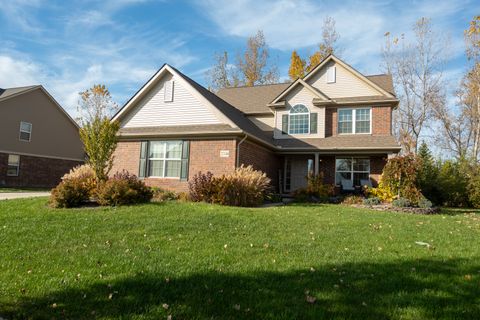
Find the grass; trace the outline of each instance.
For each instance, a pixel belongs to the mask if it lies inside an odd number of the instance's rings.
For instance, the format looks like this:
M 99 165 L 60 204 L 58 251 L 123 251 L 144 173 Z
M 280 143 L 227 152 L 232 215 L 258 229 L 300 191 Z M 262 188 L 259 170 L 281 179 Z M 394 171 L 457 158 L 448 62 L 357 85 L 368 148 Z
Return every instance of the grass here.
M 44 198 L 0 201 L 0 316 L 9 319 L 23 318 L 68 319 L 168 319 L 264 319 L 477 319 L 480 312 L 480 216 L 473 212 L 449 211 L 442 215 L 425 216 L 379 212 L 334 205 L 304 205 L 251 209 L 223 207 L 204 204 L 180 203 L 151 204 L 131 207 L 58 210 L 48 209 Z M 415 241 L 428 242 L 430 247 L 419 245 Z
M 0 187 L 0 193 L 13 193 L 32 192 L 40 192 L 49 191 L 52 189 L 46 188 L 16 188 L 4 187 Z

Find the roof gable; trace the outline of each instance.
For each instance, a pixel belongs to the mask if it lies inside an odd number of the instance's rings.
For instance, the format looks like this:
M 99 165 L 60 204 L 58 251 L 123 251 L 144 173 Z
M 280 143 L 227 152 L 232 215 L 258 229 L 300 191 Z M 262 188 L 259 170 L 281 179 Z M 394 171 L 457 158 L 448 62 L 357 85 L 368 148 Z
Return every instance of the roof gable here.
M 158 126 L 180 124 L 188 125 L 191 124 L 207 124 L 224 123 L 233 127 L 236 125 L 232 121 L 221 112 L 202 94 L 198 90 L 186 77 L 177 70 L 165 63 L 147 82 L 124 106 L 112 119 L 121 122 L 121 127 L 131 127 Z M 163 86 L 167 80 L 174 80 L 174 87 L 173 89 L 175 97 L 172 103 L 163 101 Z
M 390 98 L 394 98 L 394 95 L 386 90 L 380 86 L 374 81 L 365 76 L 351 66 L 346 63 L 332 54 L 330 54 L 318 65 L 313 69 L 306 75 L 304 76 L 303 80 L 307 82 L 317 88 L 321 87 L 317 85 L 314 82 L 323 76 L 323 73 L 326 73 L 326 66 L 334 65 L 340 69 L 337 72 L 337 77 L 343 73 L 339 73 L 339 71 L 344 71 L 344 76 L 352 79 L 356 84 L 360 85 L 361 82 L 365 89 L 368 88 L 363 95 L 366 96 L 373 95 L 372 92 L 376 92 L 378 95 L 382 95 Z M 328 84 L 333 88 L 335 83 L 333 84 Z M 378 78 L 374 80 L 378 80 Z

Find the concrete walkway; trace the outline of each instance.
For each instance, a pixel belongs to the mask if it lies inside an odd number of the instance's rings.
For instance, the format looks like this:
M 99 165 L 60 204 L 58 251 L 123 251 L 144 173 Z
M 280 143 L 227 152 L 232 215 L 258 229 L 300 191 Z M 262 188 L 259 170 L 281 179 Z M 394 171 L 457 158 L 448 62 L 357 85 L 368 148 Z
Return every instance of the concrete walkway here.
M 41 191 L 43 192 L 10 192 L 0 193 L 0 200 L 15 199 L 25 198 L 42 197 L 46 197 L 50 196 L 50 192 L 46 191 Z

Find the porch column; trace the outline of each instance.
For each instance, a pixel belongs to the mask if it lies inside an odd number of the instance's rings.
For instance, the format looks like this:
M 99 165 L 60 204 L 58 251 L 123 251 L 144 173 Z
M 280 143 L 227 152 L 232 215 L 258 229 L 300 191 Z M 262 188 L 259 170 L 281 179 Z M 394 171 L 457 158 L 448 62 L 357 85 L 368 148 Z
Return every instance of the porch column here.
M 314 171 L 315 175 L 318 175 L 319 171 L 319 153 L 316 153 L 314 154 L 315 158 Z

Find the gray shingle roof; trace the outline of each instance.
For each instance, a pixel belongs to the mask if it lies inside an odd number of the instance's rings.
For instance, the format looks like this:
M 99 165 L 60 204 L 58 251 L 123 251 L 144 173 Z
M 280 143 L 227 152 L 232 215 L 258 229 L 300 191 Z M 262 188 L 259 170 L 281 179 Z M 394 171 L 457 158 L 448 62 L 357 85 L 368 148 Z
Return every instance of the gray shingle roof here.
M 265 113 L 271 113 L 270 108 L 266 106 L 269 103 L 290 85 L 290 83 L 280 83 L 282 84 L 263 85 L 248 87 L 222 88 L 217 92 L 217 96 L 224 100 L 233 106 L 246 114 Z
M 347 135 L 343 136 L 334 136 L 323 138 L 306 138 L 301 140 L 295 139 L 279 139 L 275 141 L 275 145 L 283 149 L 288 149 L 292 148 L 299 149 L 309 149 L 332 150 L 339 150 L 374 149 L 390 149 L 399 151 L 400 147 L 393 136 L 360 135 Z
M 365 77 L 386 91 L 394 95 L 395 95 L 395 93 L 393 85 L 393 80 L 391 75 L 387 74 L 381 74 L 377 75 L 370 75 Z
M 28 91 L 34 88 L 39 87 L 38 85 L 33 85 L 35 86 L 16 87 L 12 88 L 8 88 L 4 89 L 0 88 L 0 101 L 12 96 L 15 95 Z

